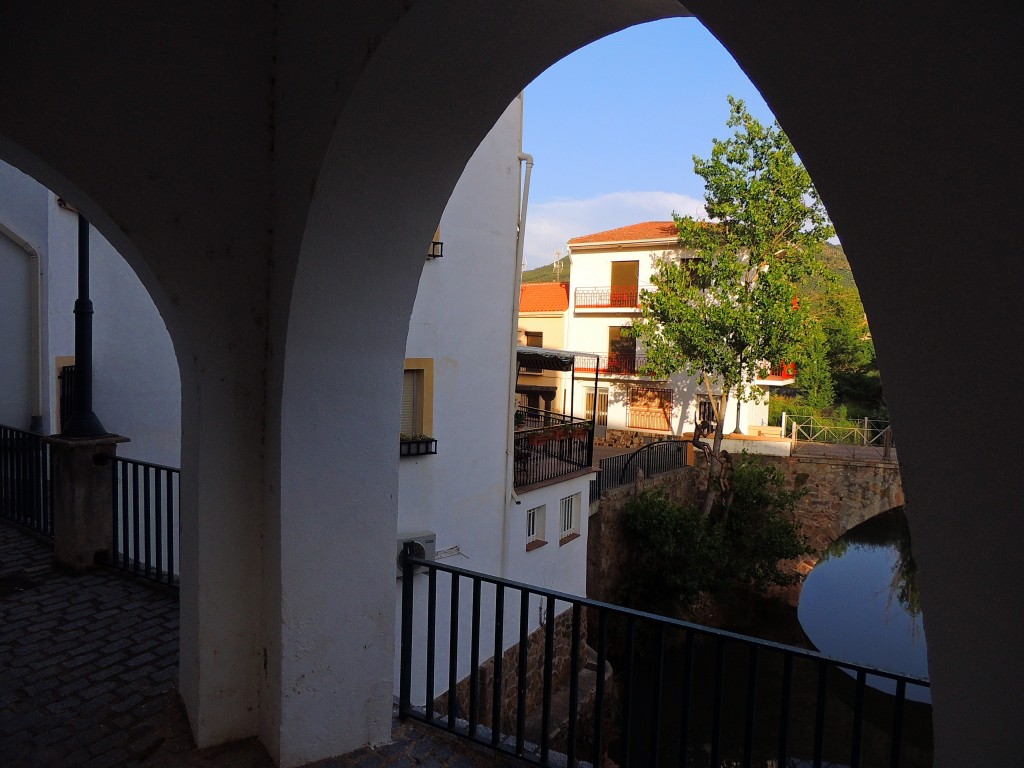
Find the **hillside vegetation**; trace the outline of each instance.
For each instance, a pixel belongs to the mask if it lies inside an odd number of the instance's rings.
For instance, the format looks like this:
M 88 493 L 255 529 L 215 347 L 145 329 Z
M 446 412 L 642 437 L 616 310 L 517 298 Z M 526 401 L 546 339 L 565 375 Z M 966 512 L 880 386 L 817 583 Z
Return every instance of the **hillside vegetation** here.
M 560 273 L 556 274 L 554 263 L 524 271 L 522 274 L 522 283 L 569 282 L 570 269 L 567 258 L 562 260 L 563 267 Z

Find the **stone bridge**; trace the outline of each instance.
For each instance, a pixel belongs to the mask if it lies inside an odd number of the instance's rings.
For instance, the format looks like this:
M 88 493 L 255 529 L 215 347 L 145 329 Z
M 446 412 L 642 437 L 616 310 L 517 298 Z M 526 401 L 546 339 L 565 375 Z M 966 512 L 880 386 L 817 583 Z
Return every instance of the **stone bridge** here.
M 773 456 L 757 455 L 756 461 L 778 467 L 783 473 L 790 488 L 805 488 L 807 492 L 796 506 L 796 513 L 812 549 L 811 559 L 805 564 L 808 568 L 828 545 L 848 530 L 876 515 L 905 503 L 898 463 L 816 456 Z M 614 590 L 625 562 L 622 542 L 625 535 L 623 524 L 623 507 L 634 492 L 634 486 L 625 486 L 606 493 L 591 505 L 588 540 L 588 595 L 596 599 L 614 601 L 617 596 Z M 643 480 L 644 488 L 666 487 L 672 501 L 687 504 L 704 484 L 704 466 L 687 467 Z
M 796 511 L 815 553 L 820 553 L 829 544 L 848 530 L 876 515 L 904 504 L 904 496 L 898 463 L 864 460 L 849 460 L 833 457 L 799 456 L 781 457 L 759 456 L 760 462 L 778 467 L 785 474 L 788 487 L 807 490 L 806 495 L 797 504 Z

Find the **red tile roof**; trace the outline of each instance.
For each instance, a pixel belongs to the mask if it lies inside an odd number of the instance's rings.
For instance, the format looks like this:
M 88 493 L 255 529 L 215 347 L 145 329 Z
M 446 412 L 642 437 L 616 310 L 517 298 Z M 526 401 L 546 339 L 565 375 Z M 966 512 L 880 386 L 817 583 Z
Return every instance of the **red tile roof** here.
M 566 281 L 556 283 L 525 283 L 521 284 L 520 303 L 520 312 L 554 311 L 564 311 L 568 309 L 569 303 L 569 285 Z
M 674 221 L 649 221 L 574 238 L 568 241 L 569 245 L 597 242 L 621 242 L 652 239 L 676 238 L 679 234 Z

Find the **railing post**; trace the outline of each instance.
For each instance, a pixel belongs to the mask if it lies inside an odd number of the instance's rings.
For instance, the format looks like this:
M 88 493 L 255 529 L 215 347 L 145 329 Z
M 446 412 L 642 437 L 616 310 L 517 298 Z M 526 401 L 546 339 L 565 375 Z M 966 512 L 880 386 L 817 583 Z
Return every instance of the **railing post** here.
M 787 414 L 783 411 L 781 415 L 781 423 L 780 434 L 785 437 L 786 434 L 786 426 Z
M 868 417 L 865 416 L 863 419 L 863 431 L 862 435 L 863 445 L 868 445 L 868 436 L 869 422 Z
M 400 680 L 399 716 L 403 718 L 407 717 L 411 708 L 412 623 L 413 615 L 413 599 L 414 595 L 413 584 L 414 569 L 410 559 L 414 550 L 413 542 L 406 542 L 403 547 L 402 568 L 403 579 L 402 590 L 402 616 L 400 648 L 401 659 Z
M 111 552 L 113 531 L 111 512 L 114 498 L 111 471 L 107 463 L 116 453 L 116 444 L 129 441 L 125 436 L 106 435 L 98 438 L 77 438 L 67 439 L 56 436 L 45 438 L 50 443 L 53 480 L 54 549 L 57 562 L 75 571 L 85 570 L 96 564 L 97 559 L 107 556 Z

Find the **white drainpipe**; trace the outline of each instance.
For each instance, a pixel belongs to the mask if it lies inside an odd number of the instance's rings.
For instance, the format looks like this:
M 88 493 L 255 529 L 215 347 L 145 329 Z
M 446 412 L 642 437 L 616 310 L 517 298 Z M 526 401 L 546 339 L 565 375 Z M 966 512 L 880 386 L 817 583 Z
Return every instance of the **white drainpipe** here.
M 514 285 L 511 306 L 511 343 L 509 363 L 509 378 L 506 453 L 506 480 L 505 484 L 503 529 L 506 534 L 510 533 L 510 520 L 512 507 L 520 503 L 514 492 L 514 403 L 518 369 L 517 363 L 518 323 L 524 241 L 531 173 L 534 162 L 532 155 L 521 152 L 517 156 L 521 164 L 525 162 L 525 176 L 523 180 L 519 211 Z M 501 577 L 508 577 L 508 555 L 511 539 L 507 537 L 502 546 Z

